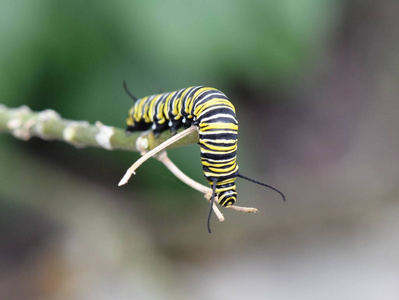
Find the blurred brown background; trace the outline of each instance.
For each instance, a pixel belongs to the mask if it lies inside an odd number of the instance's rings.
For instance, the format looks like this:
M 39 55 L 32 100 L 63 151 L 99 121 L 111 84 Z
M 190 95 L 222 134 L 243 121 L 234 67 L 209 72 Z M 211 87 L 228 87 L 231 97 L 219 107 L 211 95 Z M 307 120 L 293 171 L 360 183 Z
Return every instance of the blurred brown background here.
M 227 221 L 220 223 L 213 217 L 211 236 L 206 231 L 207 205 L 200 194 L 183 185 L 156 161 L 148 161 L 126 187 L 118 187 L 117 183 L 129 165 L 139 157 L 138 153 L 110 152 L 100 149 L 78 149 L 62 143 L 38 140 L 20 141 L 7 134 L 0 134 L 0 299 L 381 299 L 399 299 L 399 238 L 396 230 L 399 225 L 398 179 L 399 173 L 399 117 L 399 1 L 324 0 L 210 1 L 1 1 L 0 6 L 0 101 L 11 108 L 26 104 L 34 110 L 52 108 L 66 118 L 101 122 L 122 128 L 131 102 L 121 87 L 124 79 L 137 97 L 199 84 L 214 86 L 225 92 L 236 107 L 240 127 L 238 160 L 242 173 L 278 187 L 288 196 L 285 203 L 272 191 L 238 179 L 238 205 L 258 207 L 261 212 L 252 216 L 223 209 Z M 197 145 L 170 151 L 169 155 L 187 174 L 204 183 Z

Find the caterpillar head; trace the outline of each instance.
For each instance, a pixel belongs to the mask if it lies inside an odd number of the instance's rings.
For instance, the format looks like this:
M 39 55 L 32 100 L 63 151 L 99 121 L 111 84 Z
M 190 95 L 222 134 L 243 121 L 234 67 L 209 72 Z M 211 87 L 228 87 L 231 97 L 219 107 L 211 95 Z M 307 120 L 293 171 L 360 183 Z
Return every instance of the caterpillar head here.
M 221 206 L 228 207 L 234 204 L 237 199 L 237 192 L 236 194 L 235 189 L 234 178 L 233 183 L 230 182 L 227 189 L 219 192 L 218 195 L 218 201 Z M 266 187 L 271 189 L 280 194 L 283 200 L 285 201 L 285 195 L 280 191 L 276 188 L 272 186 L 258 181 L 241 174 L 237 172 L 236 176 Z M 212 196 L 211 200 L 211 204 L 208 215 L 207 224 L 208 228 L 208 232 L 211 233 L 210 224 L 210 219 L 212 211 L 212 207 L 214 199 Z M 212 186 L 213 195 L 215 195 L 215 192 L 217 188 L 217 180 L 215 179 L 211 182 Z
M 235 190 L 229 190 L 227 191 L 223 191 L 218 194 L 218 201 L 221 206 L 227 207 L 232 205 L 236 202 L 237 198 L 237 194 Z

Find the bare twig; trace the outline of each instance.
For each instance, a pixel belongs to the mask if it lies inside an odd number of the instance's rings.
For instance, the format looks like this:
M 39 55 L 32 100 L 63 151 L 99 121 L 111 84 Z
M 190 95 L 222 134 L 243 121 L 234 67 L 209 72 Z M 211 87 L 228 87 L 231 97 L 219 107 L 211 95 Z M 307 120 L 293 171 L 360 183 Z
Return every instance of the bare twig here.
M 169 158 L 167 155 L 166 151 L 164 151 L 159 154 L 156 158 L 160 161 L 179 179 L 185 183 L 189 186 L 204 194 L 204 198 L 208 200 L 209 201 L 211 197 L 212 191 L 211 189 L 195 181 L 182 172 Z M 225 220 L 223 215 L 220 211 L 215 203 L 213 203 L 213 207 L 212 207 L 215 214 L 219 220 L 221 222 Z
M 194 189 L 204 194 L 204 198 L 210 201 L 212 194 L 212 189 L 201 184 L 195 181 L 182 172 L 169 158 L 165 151 L 160 153 L 156 158 L 160 161 L 179 179 Z M 250 213 L 254 213 L 258 212 L 258 208 L 247 207 L 243 207 L 235 205 L 225 207 L 236 211 Z M 215 209 L 216 205 L 214 202 L 213 207 L 215 213 L 221 222 L 218 213 Z M 215 200 L 217 204 L 217 197 L 216 195 Z M 224 221 L 223 214 L 222 216 Z

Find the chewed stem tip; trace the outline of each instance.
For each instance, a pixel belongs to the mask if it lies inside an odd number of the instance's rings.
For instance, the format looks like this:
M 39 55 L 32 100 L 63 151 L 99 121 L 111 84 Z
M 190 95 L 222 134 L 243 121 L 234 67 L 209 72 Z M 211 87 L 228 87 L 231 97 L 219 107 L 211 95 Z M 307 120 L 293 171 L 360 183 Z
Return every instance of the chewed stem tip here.
M 128 170 L 120 181 L 119 180 L 118 186 L 121 186 L 126 184 L 129 180 L 131 176 L 131 175 L 135 175 L 136 173 L 133 171 Z

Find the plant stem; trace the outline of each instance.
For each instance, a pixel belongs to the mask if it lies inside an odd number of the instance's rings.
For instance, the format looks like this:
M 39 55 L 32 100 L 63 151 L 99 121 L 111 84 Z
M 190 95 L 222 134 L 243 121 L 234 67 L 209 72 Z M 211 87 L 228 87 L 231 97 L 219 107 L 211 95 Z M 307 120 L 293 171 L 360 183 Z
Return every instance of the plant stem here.
M 84 121 L 79 121 L 63 119 L 58 113 L 53 110 L 48 109 L 40 112 L 33 112 L 27 106 L 23 106 L 16 108 L 8 108 L 7 106 L 0 104 L 0 132 L 9 132 L 15 137 L 22 140 L 28 140 L 33 137 L 37 137 L 42 139 L 63 141 L 76 147 L 101 147 L 108 150 L 114 150 L 139 151 L 136 143 L 139 137 L 141 137 L 141 142 L 145 141 L 147 145 L 146 151 L 150 150 L 161 144 L 172 136 L 169 131 L 163 132 L 159 137 L 155 138 L 152 131 L 127 134 L 124 129 L 108 126 L 96 121 L 94 125 Z M 187 145 L 198 143 L 198 132 L 193 132 L 188 136 L 171 145 L 168 149 L 180 147 Z M 143 145 L 140 145 L 139 149 L 143 149 Z

